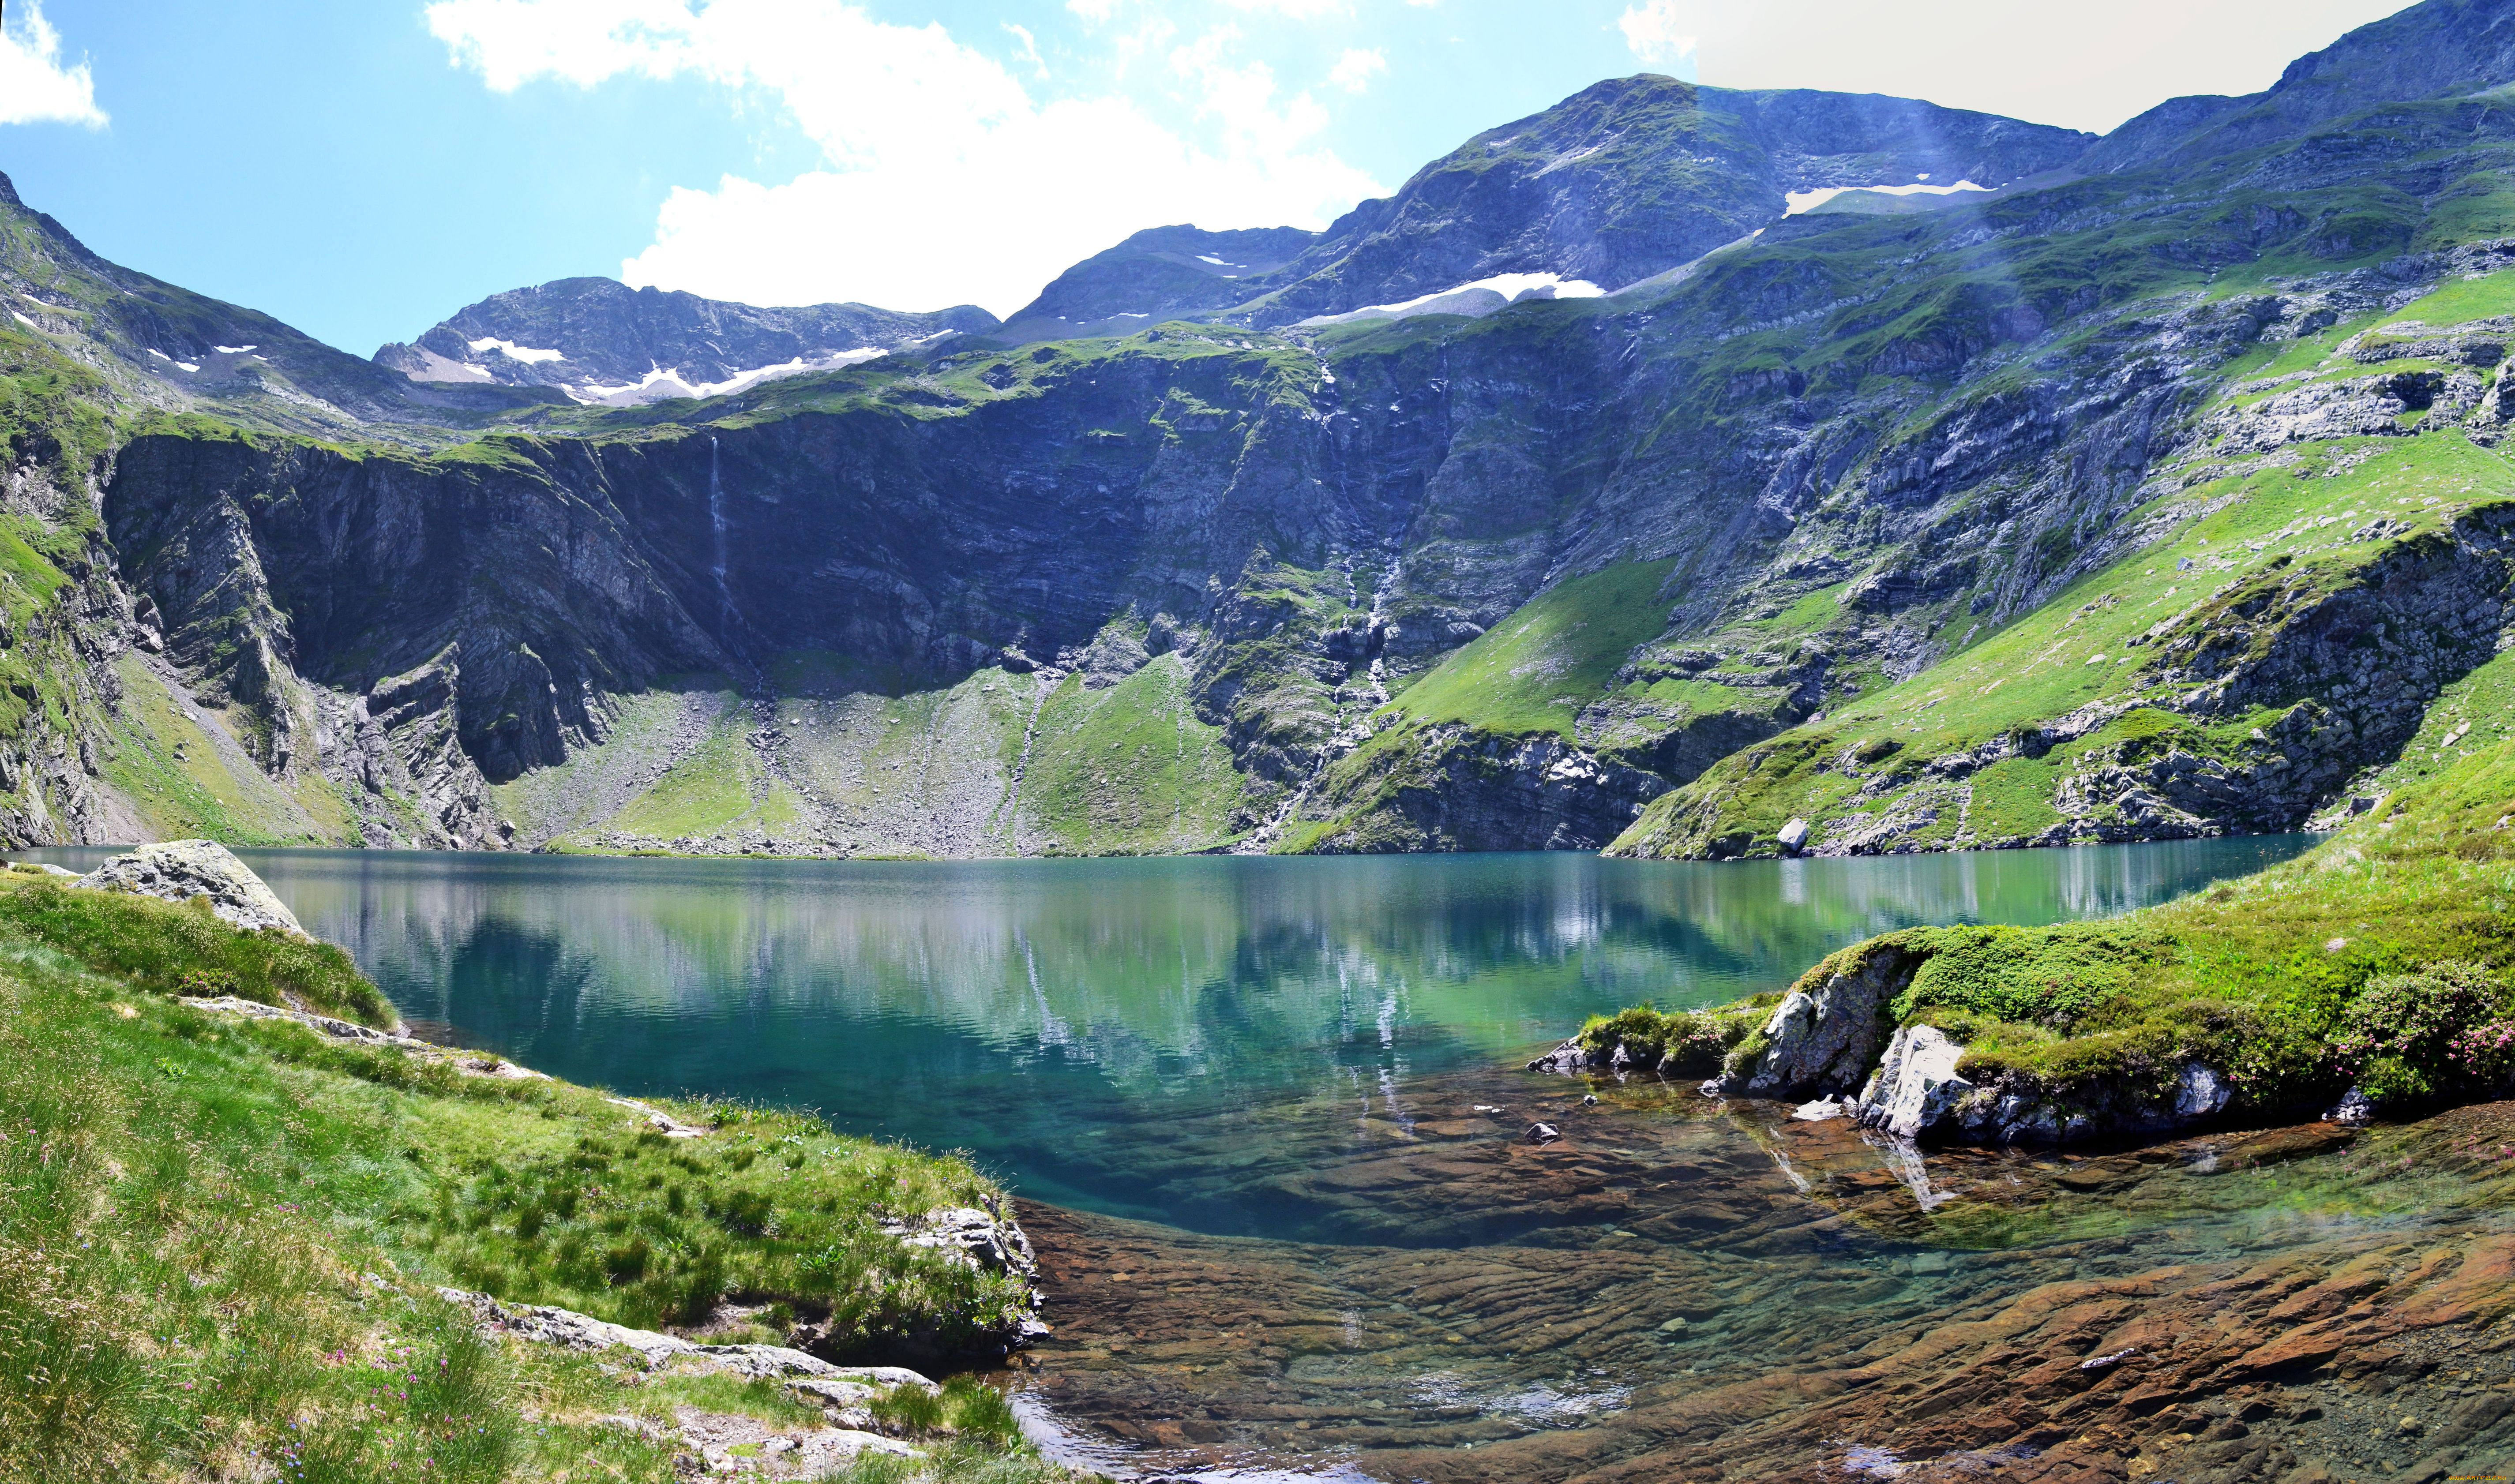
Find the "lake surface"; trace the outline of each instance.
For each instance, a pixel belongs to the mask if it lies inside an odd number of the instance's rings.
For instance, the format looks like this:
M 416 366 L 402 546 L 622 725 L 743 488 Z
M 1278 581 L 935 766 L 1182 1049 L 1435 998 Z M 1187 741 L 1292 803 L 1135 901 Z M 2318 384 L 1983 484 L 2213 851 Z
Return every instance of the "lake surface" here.
M 315 932 L 347 945 L 409 1017 L 557 1075 L 640 1092 L 703 1092 L 817 1108 L 837 1127 L 968 1150 L 1015 1188 L 1042 1255 L 1055 1332 L 1010 1380 L 1034 1433 L 1060 1455 L 1128 1475 L 1227 1479 L 2117 1478 L 2197 1481 L 2494 1466 L 2514 1419 L 2515 1122 L 2501 1104 L 2395 1130 L 2226 1133 L 2132 1152 L 1913 1152 L 1845 1126 L 1653 1083 L 1597 1086 L 1515 1069 L 1591 1012 L 1646 999 L 1680 1008 L 1785 985 L 1831 948 L 1915 922 L 2042 922 L 2126 911 L 2291 855 L 2312 842 L 2288 837 L 2107 848 L 1709 866 L 1555 855 L 904 864 L 241 851 Z M 1567 1136 L 1541 1148 L 1520 1135 L 1541 1117 Z M 105 851 L 38 852 L 79 866 Z
M 1830 950 L 1901 926 L 1960 921 L 2031 924 L 2124 912 L 2296 853 L 2312 837 L 2283 836 L 2097 848 L 1720 864 L 1628 862 L 1576 854 L 907 863 L 695 860 L 357 851 L 239 851 L 312 931 L 347 947 L 406 1016 L 562 1078 L 643 1093 L 702 1092 L 817 1109 L 840 1129 L 968 1150 L 1025 1197 L 1217 1233 L 1288 1235 L 1305 1219 L 1270 1195 L 1179 1175 L 1161 1149 L 1186 1121 L 1252 1116 L 1317 1097 L 1383 1101 L 1411 1078 L 1523 1059 L 1597 1012 L 1647 1000 L 1670 1009 L 1710 1004 L 1787 984 Z M 110 852 L 56 850 L 37 855 L 81 868 Z

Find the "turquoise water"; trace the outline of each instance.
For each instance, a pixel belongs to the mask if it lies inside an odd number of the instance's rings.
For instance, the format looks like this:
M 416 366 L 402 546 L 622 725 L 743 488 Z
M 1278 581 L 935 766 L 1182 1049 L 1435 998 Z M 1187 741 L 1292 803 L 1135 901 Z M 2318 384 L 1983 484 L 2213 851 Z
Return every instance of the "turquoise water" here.
M 2261 1439 L 2352 1479 L 2402 1462 L 2401 1418 L 2466 1419 L 2515 1382 L 2515 1345 L 2478 1334 L 2504 1286 L 2454 1277 L 2515 1270 L 2515 1104 L 2368 1134 L 2232 1131 L 2131 1151 L 1913 1151 L 1847 1126 L 1649 1082 L 1595 1087 L 1516 1068 L 1591 1012 L 1646 999 L 1686 1007 L 1784 985 L 1832 948 L 1914 922 L 2043 922 L 2126 911 L 2288 856 L 2312 842 L 2293 837 L 2072 850 L 1708 866 L 1553 855 L 905 864 L 242 851 L 316 933 L 347 945 L 413 1021 L 561 1076 L 639 1092 L 703 1092 L 816 1108 L 838 1127 L 968 1150 L 1024 1196 L 1056 1331 L 1004 1380 L 1044 1447 L 1127 1478 L 1474 1481 L 1889 1477 L 1897 1463 L 2024 1435 L 2120 1472 L 2138 1448 L 2181 1481 L 2257 1476 L 2196 1464 Z M 2154 1352 L 2163 1377 L 2177 1336 L 2207 1336 L 2230 1356 L 2296 1327 L 2283 1297 L 2328 1275 L 2394 1362 L 2371 1381 L 2312 1372 L 2228 1395 L 2187 1366 L 2190 1411 L 2020 1412 L 2007 1379 L 2052 1358 Z M 2504 1472 L 2515 1416 L 2439 1424 L 2433 1457 Z M 2279 1409 L 2235 1440 L 2208 1411 L 2265 1401 Z M 1539 1118 L 1566 1135 L 1542 1148 L 1520 1136 Z M 41 852 L 82 866 L 104 851 Z
M 240 851 L 316 934 L 346 945 L 407 1016 L 562 1078 L 646 1093 L 702 1092 L 816 1108 L 839 1128 L 969 1151 L 1026 1197 L 1215 1233 L 1323 1235 L 1309 1208 L 1178 1169 L 1177 1132 L 1325 1097 L 1383 1101 L 1410 1080 L 1520 1058 L 1599 1011 L 1645 1000 L 1692 1007 L 1786 984 L 1831 949 L 1902 925 L 1962 921 L 2031 924 L 2127 911 L 2296 853 L 2311 838 L 2288 836 L 2097 848 L 1711 865 L 1615 861 L 1571 853 L 1342 858 L 1216 858 L 923 864 L 295 851 Z M 78 865 L 104 852 L 53 851 L 49 857 Z

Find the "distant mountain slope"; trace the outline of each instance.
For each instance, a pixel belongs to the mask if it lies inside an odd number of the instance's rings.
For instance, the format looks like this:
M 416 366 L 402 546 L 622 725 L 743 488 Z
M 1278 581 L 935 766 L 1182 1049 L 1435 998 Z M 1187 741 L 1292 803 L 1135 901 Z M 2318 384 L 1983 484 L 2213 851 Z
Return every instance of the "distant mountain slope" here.
M 2239 98 L 2195 97 L 2171 100 L 2123 125 L 2091 150 L 2081 168 L 2122 170 L 2163 161 L 2205 159 L 2298 137 L 2313 128 L 2387 103 L 2456 98 L 2498 88 L 2515 78 L 2515 9 L 2501 0 L 2429 0 L 2350 32 L 2329 47 L 2295 60 L 2269 90 Z
M 1227 309 L 1250 297 L 1250 284 L 1273 274 L 1320 240 L 1320 233 L 1290 227 L 1213 231 L 1182 226 L 1147 229 L 1071 268 L 1046 287 L 1037 299 L 1008 320 L 1000 336 L 1019 341 L 1098 333 L 1131 333 L 1156 319 Z
M 1048 304 L 1106 324 L 1140 285 L 1276 325 L 1155 323 L 1129 334 L 1007 344 L 971 335 L 696 402 L 593 408 L 548 386 L 399 386 L 524 404 L 491 412 L 387 402 L 371 422 L 281 374 L 338 369 L 331 351 L 276 338 L 258 391 L 214 397 L 150 365 L 164 307 L 227 313 L 81 264 L 40 223 L 1 207 L 13 281 L 51 329 L 0 318 L 0 834 L 90 839 L 113 829 L 373 844 L 939 855 L 1598 846 L 1666 854 L 1936 848 L 1959 842 L 2144 837 L 2287 825 L 2406 757 L 2509 634 L 2502 553 L 2515 429 L 2515 115 L 2493 96 L 2382 100 L 2263 143 L 2126 169 L 2088 159 L 2083 139 L 1894 101 L 1611 83 L 1435 165 L 1335 234 L 1140 234 L 1062 278 Z M 806 338 L 736 353 L 687 326 L 658 368 L 557 344 L 558 311 L 471 321 L 461 350 L 514 363 L 745 376 Z M 1422 295 L 1684 264 L 1616 293 L 1422 316 L 1322 322 Z M 2186 101 L 2151 115 L 2149 140 L 2206 141 L 2258 102 Z M 2432 0 L 2416 37 L 2515 9 Z
M 1481 133 L 1420 171 L 1392 196 L 1360 204 L 1272 272 L 1255 246 L 1211 254 L 1258 259 L 1233 278 L 1207 277 L 1143 234 L 1075 268 L 1015 322 L 1061 314 L 1075 325 L 1110 325 L 1112 318 L 1204 317 L 1230 308 L 1229 318 L 1264 327 L 1417 299 L 1507 274 L 1504 300 L 1543 276 L 1615 291 L 1677 267 L 1784 218 L 1793 191 L 1919 184 L 1998 186 L 2067 164 L 2093 144 L 2093 136 L 1901 99 L 1803 91 L 1736 92 L 1646 74 L 1597 83 L 1541 113 Z
M 670 397 L 722 394 L 764 380 L 843 366 L 949 333 L 986 333 L 998 326 L 993 314 L 969 305 L 930 313 L 897 312 L 855 304 L 764 308 L 712 300 L 683 292 L 630 288 L 610 278 L 579 277 L 500 293 L 457 312 L 411 343 L 381 347 L 374 361 L 425 385 L 489 384 L 556 388 L 580 402 L 634 406 Z
M 274 426 L 336 431 L 363 423 L 436 422 L 508 410 L 549 399 L 551 394 L 487 387 L 424 387 L 329 347 L 262 312 L 218 301 L 105 261 L 91 252 L 52 217 L 26 209 L 6 175 L 0 175 L 0 313 L 72 358 L 107 371 L 121 397 L 133 404 L 184 408 L 207 401 Z

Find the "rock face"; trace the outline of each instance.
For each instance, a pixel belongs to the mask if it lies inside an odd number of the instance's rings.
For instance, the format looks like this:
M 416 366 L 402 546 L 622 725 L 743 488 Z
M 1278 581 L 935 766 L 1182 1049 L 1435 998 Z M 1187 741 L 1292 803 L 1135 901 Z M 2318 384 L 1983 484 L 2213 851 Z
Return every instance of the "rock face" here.
M 1765 1050 L 1748 1065 L 1706 1084 L 1707 1092 L 1796 1099 L 1855 1091 L 1876 1060 L 1891 1029 L 1886 1008 L 1910 979 L 1917 960 L 1896 944 L 1882 943 L 1834 956 L 1803 977 L 1774 1010 L 1760 1030 Z
M 1859 1094 L 1855 1116 L 1865 1126 L 1881 1129 L 1899 1138 L 1914 1139 L 1937 1126 L 1961 1097 L 1974 1091 L 1974 1085 L 1957 1074 L 1957 1065 L 1965 1049 L 1935 1028 L 1923 1025 L 1897 1029 L 1878 1067 Z
M 152 844 L 109 860 L 75 883 L 79 888 L 128 891 L 172 901 L 206 898 L 218 918 L 246 930 L 276 930 L 302 937 L 309 936 L 291 911 L 257 875 L 221 845 L 204 839 Z

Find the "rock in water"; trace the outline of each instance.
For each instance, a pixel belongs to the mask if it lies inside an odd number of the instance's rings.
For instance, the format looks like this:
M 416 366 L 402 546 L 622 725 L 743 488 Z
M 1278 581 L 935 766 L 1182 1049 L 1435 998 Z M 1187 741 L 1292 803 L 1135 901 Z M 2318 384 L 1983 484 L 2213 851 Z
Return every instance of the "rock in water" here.
M 128 854 L 115 856 L 72 885 L 81 888 L 128 891 L 177 902 L 206 896 L 216 917 L 245 930 L 277 929 L 302 937 L 309 936 L 285 903 L 255 874 L 223 845 L 205 839 L 149 844 Z
M 1956 1067 L 1965 1049 L 1932 1026 L 1918 1025 L 1899 1029 L 1889 1044 L 1882 1062 L 1859 1096 L 1857 1118 L 1864 1126 L 1879 1128 L 1900 1138 L 1912 1139 L 1938 1123 L 1973 1085 L 1957 1074 Z

